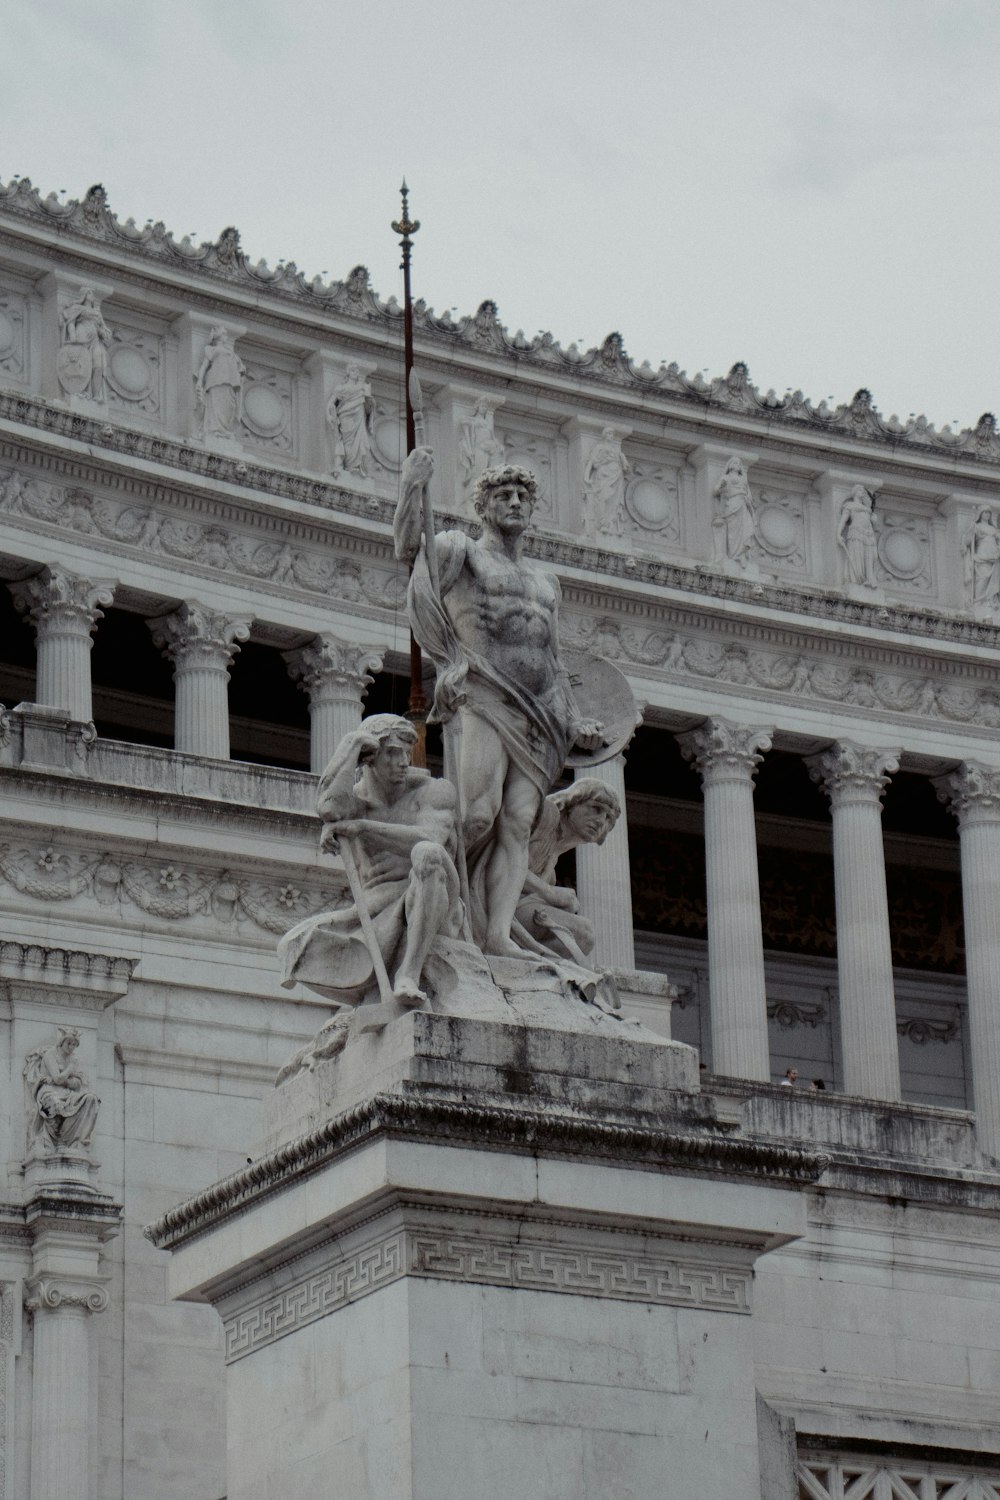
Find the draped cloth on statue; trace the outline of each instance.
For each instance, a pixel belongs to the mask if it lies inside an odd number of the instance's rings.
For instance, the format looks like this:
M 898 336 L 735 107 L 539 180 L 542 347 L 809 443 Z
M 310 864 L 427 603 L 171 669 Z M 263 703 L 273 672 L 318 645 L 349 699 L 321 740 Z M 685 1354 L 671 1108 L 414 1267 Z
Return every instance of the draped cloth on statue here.
M 446 607 L 432 590 L 423 547 L 415 559 L 408 594 L 408 612 L 414 636 L 436 665 L 437 677 L 430 721 L 446 723 L 455 715 L 480 717 L 494 730 L 512 764 L 537 787 L 540 799 L 548 793 L 562 770 L 570 748 L 571 725 L 577 718 L 560 673 L 547 697 L 534 696 L 487 658 L 461 641 Z M 496 838 L 495 826 L 466 848 L 474 932 L 486 930 L 484 903 L 485 868 Z M 441 593 L 444 600 L 466 564 L 470 549 L 477 545 L 461 531 L 440 533 L 435 540 Z

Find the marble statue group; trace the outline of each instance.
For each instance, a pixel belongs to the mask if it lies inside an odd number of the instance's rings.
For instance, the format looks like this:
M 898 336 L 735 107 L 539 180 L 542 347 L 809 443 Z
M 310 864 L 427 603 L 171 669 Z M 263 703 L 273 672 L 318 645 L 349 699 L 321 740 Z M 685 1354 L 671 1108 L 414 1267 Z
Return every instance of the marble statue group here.
M 342 740 L 320 781 L 321 847 L 342 856 L 350 888 L 350 904 L 299 923 L 280 942 L 286 986 L 301 982 L 342 1007 L 377 1001 L 397 1008 L 426 1006 L 433 1000 L 424 970 L 436 943 L 464 944 L 482 961 L 523 960 L 563 978 L 589 999 L 602 977 L 587 968 L 594 936 L 572 889 L 557 883 L 558 856 L 582 843 L 602 843 L 622 811 L 614 794 L 597 778 L 582 777 L 561 791 L 553 791 L 568 763 L 580 769 L 619 752 L 639 718 L 623 678 L 629 708 L 600 698 L 610 666 L 594 675 L 578 665 L 572 676 L 559 642 L 560 583 L 524 554 L 537 496 L 534 475 L 517 466 L 490 467 L 477 478 L 472 499 L 482 533 L 477 539 L 460 530 L 435 531 L 428 491 L 433 475 L 433 453 L 419 446 L 405 461 L 394 529 L 397 558 L 412 565 L 408 602 L 411 629 L 437 671 L 431 718 L 444 726 L 445 774 L 439 778 L 410 764 L 416 733 L 408 721 L 392 714 L 373 715 Z

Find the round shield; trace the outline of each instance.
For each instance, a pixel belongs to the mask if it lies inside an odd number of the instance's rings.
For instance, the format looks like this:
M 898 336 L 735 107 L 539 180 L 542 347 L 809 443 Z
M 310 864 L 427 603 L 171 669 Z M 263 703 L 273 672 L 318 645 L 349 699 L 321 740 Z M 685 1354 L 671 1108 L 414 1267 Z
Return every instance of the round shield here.
M 74 395 L 82 393 L 90 382 L 93 368 L 91 350 L 83 344 L 67 343 L 60 348 L 57 355 L 56 366 L 58 378 L 62 387 L 67 394 Z
M 572 747 L 565 763 L 574 770 L 582 770 L 611 759 L 625 749 L 642 718 L 627 678 L 607 659 L 575 651 L 563 651 L 563 660 L 581 719 L 596 721 L 602 725 L 603 745 L 594 752 Z

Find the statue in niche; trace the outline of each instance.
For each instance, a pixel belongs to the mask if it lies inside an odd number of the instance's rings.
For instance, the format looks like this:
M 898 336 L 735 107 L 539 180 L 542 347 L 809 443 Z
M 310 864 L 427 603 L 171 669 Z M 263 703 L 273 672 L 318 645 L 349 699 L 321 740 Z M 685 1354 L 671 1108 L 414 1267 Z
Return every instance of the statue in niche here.
M 739 457 L 735 455 L 728 460 L 724 471 L 713 493 L 716 504 L 713 526 L 715 561 L 722 563 L 732 563 L 743 568 L 748 560 L 748 553 L 755 534 L 755 512 L 745 465 Z
M 974 605 L 995 606 L 1000 595 L 1000 534 L 993 511 L 987 507 L 979 511 L 976 521 L 967 534 L 964 549 L 964 575 L 966 588 Z
M 92 288 L 84 286 L 76 300 L 67 303 L 60 311 L 61 346 L 57 358 L 57 375 L 63 390 L 69 395 L 83 395 L 96 402 L 105 401 L 105 380 L 107 365 L 107 347 L 112 343 L 112 335 L 103 317 L 96 294 Z
M 341 740 L 320 781 L 317 809 L 324 824 L 320 847 L 344 857 L 346 869 L 355 871 L 357 900 L 345 908 L 307 918 L 283 936 L 278 946 L 286 989 L 299 982 L 341 1006 L 357 1006 L 371 986 L 375 968 L 368 941 L 373 931 L 396 1001 L 416 1008 L 428 1002 L 420 983 L 424 964 L 435 937 L 457 935 L 463 918 L 455 860 L 457 845 L 456 798 L 453 785 L 409 764 L 416 733 L 408 721 L 391 713 L 371 716 Z
M 235 351 L 233 337 L 223 325 L 215 325 L 210 333 L 195 380 L 196 395 L 202 410 L 202 434 L 205 439 L 212 437 L 233 437 L 242 414 L 242 396 L 245 365 Z
M 836 538 L 846 554 L 847 583 L 873 588 L 879 586 L 876 570 L 877 556 L 877 536 L 873 496 L 860 484 L 855 486 L 842 503 Z
M 347 366 L 344 379 L 335 389 L 327 408 L 327 419 L 332 432 L 334 455 L 332 472 L 337 475 L 345 471 L 363 477 L 368 476 L 372 447 L 371 427 L 374 410 L 370 381 L 362 377 L 359 367 L 353 363 Z
M 60 1027 L 58 1040 L 30 1051 L 24 1062 L 23 1075 L 30 1099 L 27 1138 L 29 1156 L 39 1153 L 48 1155 L 69 1150 L 76 1154 L 86 1153 L 89 1149 L 98 1114 L 100 1101 L 77 1066 L 74 1055 L 79 1045 L 80 1033 L 75 1027 Z
M 538 946 L 585 968 L 595 941 L 590 921 L 581 915 L 575 890 L 556 883 L 556 864 L 561 855 L 584 844 L 602 845 L 622 814 L 619 800 L 612 789 L 596 778 L 582 777 L 563 790 L 546 797 L 529 843 L 529 869 L 514 923 L 523 947 Z
M 603 723 L 579 710 L 560 652 L 558 637 L 559 582 L 523 558 L 524 541 L 538 496 L 535 475 L 515 465 L 485 471 L 476 484 L 472 502 L 483 527 L 480 541 L 454 530 L 425 539 L 425 491 L 434 470 L 431 450 L 419 447 L 405 459 L 395 523 L 396 556 L 414 564 L 407 601 L 413 633 L 437 667 L 433 717 L 446 725 L 446 740 L 459 730 L 461 748 L 451 769 L 460 787 L 473 937 L 487 955 L 524 955 L 511 930 L 528 871 L 528 842 L 541 806 L 574 747 L 588 753 L 601 752 L 608 742 Z
M 464 483 L 470 488 L 483 472 L 491 468 L 502 465 L 504 458 L 503 444 L 494 431 L 495 409 L 484 396 L 476 399 L 471 417 L 462 426 L 459 451 Z
M 622 536 L 624 529 L 624 501 L 626 480 L 632 469 L 623 451 L 619 435 L 613 427 L 606 426 L 590 451 L 583 469 L 583 492 L 585 504 L 587 534 Z

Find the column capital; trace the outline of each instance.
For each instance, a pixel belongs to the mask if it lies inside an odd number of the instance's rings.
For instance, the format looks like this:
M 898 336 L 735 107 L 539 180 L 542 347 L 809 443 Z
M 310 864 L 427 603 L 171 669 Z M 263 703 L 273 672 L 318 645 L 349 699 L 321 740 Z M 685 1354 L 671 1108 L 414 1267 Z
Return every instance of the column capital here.
M 103 608 L 112 605 L 116 581 L 108 579 L 94 580 L 82 577 L 57 565 L 45 567 L 35 576 L 8 585 L 17 611 L 28 616 L 40 639 L 52 634 L 74 635 L 87 638 L 103 614 Z
M 837 741 L 824 752 L 805 758 L 810 777 L 827 793 L 833 808 L 851 803 L 878 804 L 891 776 L 899 769 L 897 749 L 867 747 L 848 741 Z
M 249 617 L 231 616 L 214 610 L 188 599 L 170 614 L 147 620 L 155 644 L 179 671 L 201 668 L 227 670 L 239 648 L 238 643 L 248 640 L 252 621 Z
M 1000 769 L 972 761 L 964 761 L 955 771 L 934 779 L 933 783 L 939 800 L 947 805 L 957 818 L 960 828 L 975 823 L 1000 823 Z
M 695 729 L 676 736 L 683 756 L 693 762 L 702 777 L 704 785 L 725 780 L 751 782 L 764 754 L 771 748 L 772 729 L 768 727 L 738 725 L 724 718 L 708 719 Z
M 24 1306 L 28 1311 L 72 1309 L 90 1313 L 100 1313 L 106 1310 L 109 1303 L 109 1294 L 103 1277 L 99 1278 L 64 1274 L 46 1274 L 27 1278 L 24 1283 Z
M 379 672 L 383 664 L 383 651 L 350 644 L 330 633 L 321 633 L 302 647 L 282 653 L 290 675 L 313 702 L 336 699 L 359 703 L 374 679 L 372 674 Z

